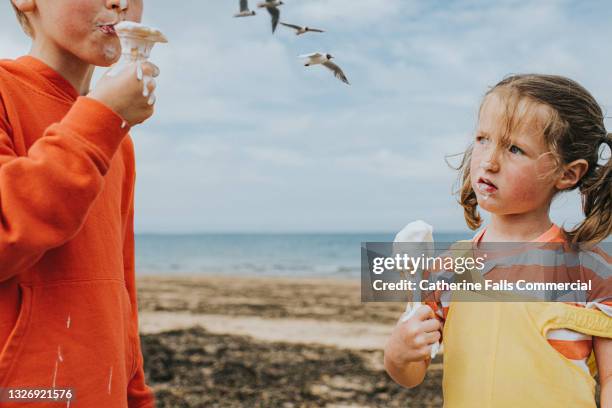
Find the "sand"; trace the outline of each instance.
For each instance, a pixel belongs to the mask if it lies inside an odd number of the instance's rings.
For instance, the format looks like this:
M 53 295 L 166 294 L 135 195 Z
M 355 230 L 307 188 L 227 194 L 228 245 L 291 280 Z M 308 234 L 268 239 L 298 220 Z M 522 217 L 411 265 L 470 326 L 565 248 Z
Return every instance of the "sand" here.
M 258 341 L 299 343 L 325 345 L 354 350 L 382 350 L 397 317 L 402 311 L 402 304 L 376 304 L 364 305 L 359 302 L 359 282 L 332 280 L 267 279 L 187 278 L 180 280 L 153 279 L 148 278 L 140 280 L 141 296 L 140 329 L 142 333 L 151 334 L 190 327 L 199 326 L 214 334 L 232 334 L 249 336 Z M 156 287 L 168 288 L 160 292 Z
M 142 333 L 151 334 L 191 327 L 199 326 L 214 334 L 233 334 L 252 337 L 256 341 L 297 343 L 326 345 L 353 350 L 369 350 L 382 349 L 391 331 L 391 326 L 387 325 L 360 323 L 351 323 L 327 321 L 322 322 L 315 319 L 268 318 L 231 316 L 200 314 L 194 315 L 189 313 L 171 312 L 143 312 L 140 318 Z
M 139 319 L 147 379 L 156 392 L 158 407 L 441 407 L 441 360 L 435 361 L 424 383 L 418 389 L 408 390 L 394 383 L 384 372 L 382 351 L 387 337 L 405 305 L 399 303 L 360 303 L 360 282 L 351 280 L 259 278 L 166 277 L 139 277 Z

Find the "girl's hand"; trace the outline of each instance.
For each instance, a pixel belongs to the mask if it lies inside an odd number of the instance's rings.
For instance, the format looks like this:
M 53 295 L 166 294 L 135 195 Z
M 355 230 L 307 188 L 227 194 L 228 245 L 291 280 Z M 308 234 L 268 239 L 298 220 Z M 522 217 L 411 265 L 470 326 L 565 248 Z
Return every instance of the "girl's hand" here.
M 411 362 L 424 361 L 430 358 L 431 349 L 433 344 L 440 340 L 441 336 L 440 330 L 442 325 L 436 318 L 432 309 L 426 305 L 421 305 L 416 311 L 414 315 L 406 321 L 398 323 L 395 327 L 389 339 L 385 348 L 385 356 L 391 360 L 396 367 L 401 367 Z

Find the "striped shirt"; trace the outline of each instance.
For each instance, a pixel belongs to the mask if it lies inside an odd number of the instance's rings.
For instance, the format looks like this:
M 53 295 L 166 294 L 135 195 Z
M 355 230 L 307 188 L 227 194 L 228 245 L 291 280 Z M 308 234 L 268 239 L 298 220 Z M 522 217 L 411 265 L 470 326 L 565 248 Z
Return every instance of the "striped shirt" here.
M 612 318 L 611 273 L 612 257 L 600 247 L 596 247 L 588 251 L 580 251 L 578 263 L 574 266 L 578 271 L 580 277 L 583 282 L 589 280 L 593 282 L 591 292 L 587 293 L 584 299 L 565 303 L 578 307 L 597 309 Z M 593 350 L 593 336 L 563 328 L 549 330 L 546 334 L 547 342 L 556 350 L 587 373 L 592 373 L 587 364 Z M 482 275 L 488 279 L 510 278 L 511 281 L 522 273 L 523 277 L 529 266 L 526 262 L 519 262 L 506 265 L 493 263 L 493 268 L 487 269 L 486 265 Z M 444 325 L 451 303 L 451 292 L 445 291 L 438 291 L 423 302 L 431 307 L 439 321 Z M 558 226 L 553 225 L 549 230 L 532 242 L 558 244 L 566 242 L 563 232 Z M 485 228 L 474 237 L 473 242 L 477 244 L 481 241 Z M 426 271 L 423 277 L 427 279 L 429 274 L 443 273 L 448 274 L 453 272 L 437 271 Z

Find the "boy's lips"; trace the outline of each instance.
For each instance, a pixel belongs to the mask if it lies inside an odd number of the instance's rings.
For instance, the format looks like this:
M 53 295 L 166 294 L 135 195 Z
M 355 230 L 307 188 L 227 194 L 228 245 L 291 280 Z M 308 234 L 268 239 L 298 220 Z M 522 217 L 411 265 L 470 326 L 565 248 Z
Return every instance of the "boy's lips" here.
M 116 34 L 115 29 L 114 27 L 116 23 L 108 23 L 106 24 L 99 24 L 97 25 L 98 29 L 104 33 L 105 34 L 112 35 Z
M 476 183 L 479 190 L 483 193 L 490 194 L 496 192 L 498 189 L 496 185 L 493 182 L 486 178 L 482 177 L 480 177 Z

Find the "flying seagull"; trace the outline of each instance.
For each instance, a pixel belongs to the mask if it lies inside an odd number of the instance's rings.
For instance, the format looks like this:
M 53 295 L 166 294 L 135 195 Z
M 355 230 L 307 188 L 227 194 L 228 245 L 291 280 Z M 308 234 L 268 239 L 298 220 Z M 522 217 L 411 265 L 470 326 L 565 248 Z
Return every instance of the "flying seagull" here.
M 258 4 L 258 8 L 266 8 L 269 13 L 271 17 L 272 28 L 272 32 L 274 33 L 279 21 L 280 12 L 278 6 L 285 4 L 279 0 L 267 0 Z
M 330 60 L 335 57 L 328 53 L 324 54 L 318 52 L 309 54 L 301 55 L 300 54 L 299 58 L 308 58 L 308 61 L 304 65 L 308 67 L 309 66 L 320 64 L 331 70 L 334 74 L 335 77 L 339 79 L 343 82 L 349 85 L 351 85 L 343 72 L 340 67 Z
M 300 35 L 304 34 L 308 32 L 314 32 L 321 33 L 325 32 L 324 30 L 313 28 L 311 28 L 307 26 L 303 27 L 298 25 L 296 25 L 280 22 L 280 24 L 293 29 L 296 30 L 296 35 Z
M 248 5 L 248 0 L 240 0 L 240 12 L 234 15 L 234 17 L 245 17 L 252 16 L 256 15 L 255 11 L 253 11 L 249 10 Z

